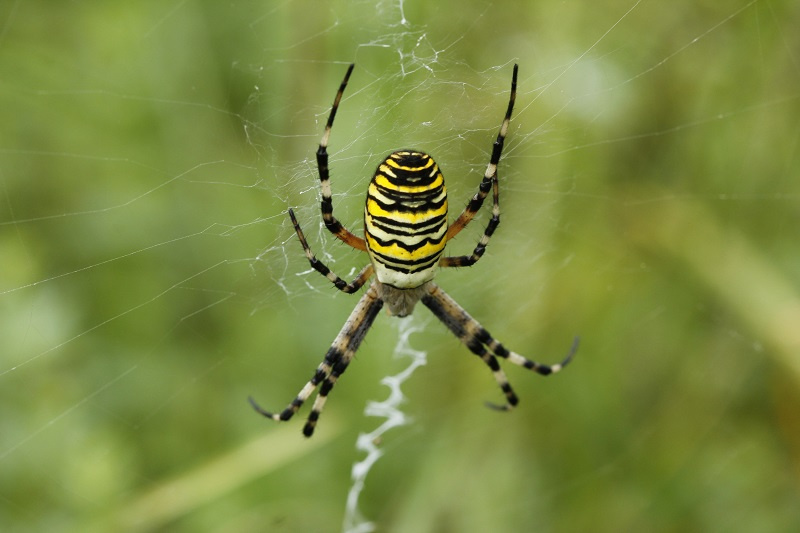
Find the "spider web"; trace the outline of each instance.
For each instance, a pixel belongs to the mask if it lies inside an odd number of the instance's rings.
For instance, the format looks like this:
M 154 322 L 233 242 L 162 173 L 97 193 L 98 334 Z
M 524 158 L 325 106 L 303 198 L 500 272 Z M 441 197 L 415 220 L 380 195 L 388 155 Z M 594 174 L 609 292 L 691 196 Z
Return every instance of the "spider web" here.
M 9 2 L 0 9 L 0 365 L 0 521 L 7 530 L 337 530 L 469 531 L 678 529 L 787 530 L 797 523 L 798 377 L 798 158 L 798 7 L 790 1 L 545 3 L 528 4 L 385 2 L 249 2 L 229 4 L 181 0 L 170 4 L 96 5 Z M 357 63 L 330 139 L 335 215 L 358 234 L 366 183 L 378 160 L 399 147 L 428 151 L 443 168 L 454 212 L 475 192 L 506 106 L 512 65 L 520 63 L 519 94 L 500 168 L 502 223 L 478 266 L 441 273 L 436 280 L 509 348 L 547 363 L 556 362 L 578 332 L 584 343 L 568 371 L 546 380 L 506 367 L 522 402 L 508 417 L 481 408 L 499 394 L 485 367 L 422 310 L 404 321 L 380 317 L 328 404 L 315 437 L 303 441 L 300 420 L 271 426 L 248 410 L 249 394 L 266 407 L 281 409 L 309 377 L 355 303 L 308 267 L 285 212 L 293 207 L 315 253 L 341 276 L 352 280 L 366 258 L 332 238 L 320 223 L 318 178 L 314 155 L 337 86 L 349 62 Z M 381 376 L 408 376 L 421 360 L 388 357 L 394 353 L 432 354 L 424 370 L 389 390 L 392 420 L 413 421 L 401 430 L 373 418 L 386 392 Z M 471 252 L 487 221 L 487 208 L 447 249 L 452 254 Z

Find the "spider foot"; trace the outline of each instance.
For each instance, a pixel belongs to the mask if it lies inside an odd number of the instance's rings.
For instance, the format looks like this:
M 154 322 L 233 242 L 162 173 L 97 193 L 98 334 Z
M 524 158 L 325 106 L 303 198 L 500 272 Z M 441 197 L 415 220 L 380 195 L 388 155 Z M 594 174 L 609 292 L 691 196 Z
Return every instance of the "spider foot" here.
M 568 364 L 570 363 L 578 348 L 580 340 L 580 336 L 575 336 L 574 340 L 569 352 L 565 358 L 559 364 L 552 367 L 554 373 L 564 368 Z
M 248 400 L 253 409 L 258 413 L 267 418 L 277 421 L 281 421 L 288 420 L 294 413 L 289 409 L 284 410 L 283 412 L 279 414 L 270 412 L 264 409 L 250 396 Z
M 311 410 L 313 411 L 310 413 L 306 423 L 303 428 L 303 433 L 305 437 L 311 437 L 315 429 L 320 412 Z
M 520 401 L 508 382 L 501 383 L 501 389 L 506 397 L 506 404 L 496 404 L 492 402 L 485 402 L 485 405 L 491 409 L 499 411 L 511 411 Z
M 508 357 L 510 361 L 523 367 L 536 372 L 541 375 L 546 376 L 559 372 L 570 363 L 578 348 L 580 338 L 576 336 L 566 357 L 559 363 L 551 365 L 542 364 L 519 355 L 513 352 L 509 352 Z
M 485 406 L 493 410 L 506 412 L 514 409 L 514 405 L 509 403 L 503 404 L 498 404 L 491 402 L 488 401 L 484 402 Z

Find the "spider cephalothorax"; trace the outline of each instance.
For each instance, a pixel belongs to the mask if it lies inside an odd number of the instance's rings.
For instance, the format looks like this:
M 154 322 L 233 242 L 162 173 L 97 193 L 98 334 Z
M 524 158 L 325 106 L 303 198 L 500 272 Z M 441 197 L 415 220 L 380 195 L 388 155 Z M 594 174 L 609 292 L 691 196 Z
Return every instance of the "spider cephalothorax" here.
M 493 148 L 491 158 L 477 192 L 456 220 L 447 224 L 448 204 L 444 178 L 436 162 L 426 153 L 415 150 L 401 150 L 392 153 L 380 163 L 369 185 L 364 214 L 365 239 L 354 235 L 334 217 L 329 175 L 327 146 L 335 115 L 353 68 L 351 63 L 338 90 L 316 155 L 322 192 L 321 208 L 324 224 L 335 236 L 352 247 L 369 253 L 370 261 L 350 284 L 340 278 L 313 255 L 292 209 L 289 214 L 295 230 L 310 264 L 343 292 L 352 293 L 360 289 L 375 273 L 375 278 L 361 298 L 311 379 L 283 411 L 276 413 L 265 411 L 251 398 L 251 404 L 260 414 L 277 421 L 289 420 L 319 386 L 319 392 L 303 430 L 307 438 L 311 436 L 329 393 L 350 362 L 381 308 L 385 305 L 390 314 L 403 317 L 411 313 L 418 301 L 429 308 L 468 348 L 488 365 L 505 396 L 506 404 L 494 408 L 509 410 L 519 402 L 498 362 L 498 357 L 543 375 L 559 372 L 570 360 L 579 345 L 576 338 L 566 358 L 557 365 L 542 365 L 508 350 L 448 295 L 432 281 L 439 267 L 471 266 L 481 258 L 500 218 L 497 170 L 515 101 L 518 67 L 514 65 L 508 107 Z M 493 194 L 492 215 L 483 235 L 470 256 L 443 256 L 445 245 L 473 219 L 491 190 Z

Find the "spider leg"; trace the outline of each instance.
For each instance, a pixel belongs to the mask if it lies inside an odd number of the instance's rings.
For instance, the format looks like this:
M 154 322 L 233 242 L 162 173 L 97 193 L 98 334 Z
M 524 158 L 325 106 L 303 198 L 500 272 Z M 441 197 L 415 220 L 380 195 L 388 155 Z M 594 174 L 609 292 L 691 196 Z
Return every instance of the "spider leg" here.
M 469 266 L 475 263 L 481 257 L 489 239 L 499 223 L 499 200 L 497 176 L 497 169 L 508 130 L 516 96 L 518 65 L 515 64 L 513 70 L 511 88 L 507 110 L 499 131 L 497 138 L 494 143 L 491 158 L 479 187 L 479 191 L 473 196 L 461 214 L 448 228 L 446 240 L 454 238 L 473 218 L 480 209 L 490 190 L 494 189 L 494 201 L 492 218 L 480 242 L 471 256 L 451 257 L 443 257 L 440 263 L 443 267 L 458 266 Z
M 518 399 L 507 379 L 505 374 L 498 364 L 497 357 L 505 359 L 513 363 L 546 376 L 560 371 L 569 363 L 578 347 L 578 337 L 574 341 L 572 347 L 565 359 L 554 365 L 546 365 L 538 363 L 505 348 L 500 342 L 493 338 L 487 330 L 461 307 L 457 302 L 434 283 L 430 282 L 427 286 L 427 290 L 421 300 L 433 313 L 442 322 L 475 354 L 479 356 L 489 367 L 506 398 L 506 404 L 501 406 L 490 404 L 488 406 L 501 410 L 510 410 L 518 403 Z
M 499 195 L 499 185 L 496 178 L 492 180 L 493 190 L 493 199 L 492 216 L 482 236 L 471 255 L 457 256 L 445 256 L 440 259 L 439 266 L 444 267 L 462 267 L 474 265 L 483 255 L 491 237 L 499 224 L 500 220 Z
M 373 284 L 362 297 L 347 320 L 312 377 L 287 407 L 279 413 L 267 411 L 260 407 L 251 396 L 249 400 L 253 408 L 264 417 L 277 421 L 288 421 L 296 413 L 318 387 L 320 389 L 303 430 L 305 436 L 310 437 L 313 433 L 328 395 L 338 379 L 345 371 L 383 305 L 383 301 L 379 298 L 376 286 Z
M 354 64 L 350 64 L 338 91 L 331 109 L 325 129 L 316 154 L 317 163 L 322 193 L 321 208 L 323 220 L 327 229 L 338 238 L 350 246 L 362 251 L 366 251 L 366 244 L 364 240 L 347 230 L 333 215 L 332 195 L 329 172 L 327 146 L 335 116 L 344 91 L 354 67 Z
M 336 288 L 346 293 L 351 293 L 355 292 L 363 286 L 373 273 L 373 268 L 372 263 L 367 264 L 353 281 L 348 283 L 334 273 L 325 265 L 317 259 L 311 250 L 295 216 L 292 209 L 289 209 L 289 214 L 295 230 L 308 260 L 311 266 L 317 271 L 333 283 Z

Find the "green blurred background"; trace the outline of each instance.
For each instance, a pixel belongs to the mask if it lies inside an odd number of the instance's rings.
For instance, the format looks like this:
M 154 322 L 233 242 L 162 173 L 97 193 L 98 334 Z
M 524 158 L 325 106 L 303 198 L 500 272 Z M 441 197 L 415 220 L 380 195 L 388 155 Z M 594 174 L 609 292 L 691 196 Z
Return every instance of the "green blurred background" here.
M 573 365 L 552 379 L 506 368 L 522 402 L 516 412 L 500 415 L 481 405 L 500 396 L 488 370 L 421 307 L 410 320 L 424 330 L 410 338 L 430 359 L 404 386 L 411 424 L 383 435 L 384 456 L 368 476 L 359 509 L 383 531 L 419 532 L 550 531 L 796 531 L 800 524 L 800 83 L 800 4 L 793 1 L 420 2 L 206 2 L 4 2 L 0 8 L 0 527 L 4 531 L 340 531 L 357 434 L 381 423 L 362 414 L 366 402 L 387 397 L 380 380 L 409 364 L 391 356 L 398 338 L 397 322 L 382 315 L 329 402 L 313 440 L 301 437 L 302 417 L 280 426 L 257 417 L 245 401 L 251 394 L 267 408 L 281 409 L 307 380 L 358 299 L 338 292 L 308 268 L 284 212 L 293 205 L 317 253 L 348 278 L 366 260 L 320 230 L 314 150 L 346 63 L 358 63 L 329 144 L 337 215 L 358 233 L 366 183 L 381 156 L 401 146 L 425 149 L 443 166 L 455 210 L 476 190 L 507 100 L 512 63 L 520 63 L 519 95 L 501 171 L 503 221 L 484 259 L 472 269 L 441 272 L 436 280 L 508 347 L 543 362 L 556 362 L 579 333 L 583 341 Z M 486 212 L 448 248 L 453 255 L 471 251 L 487 218 Z

